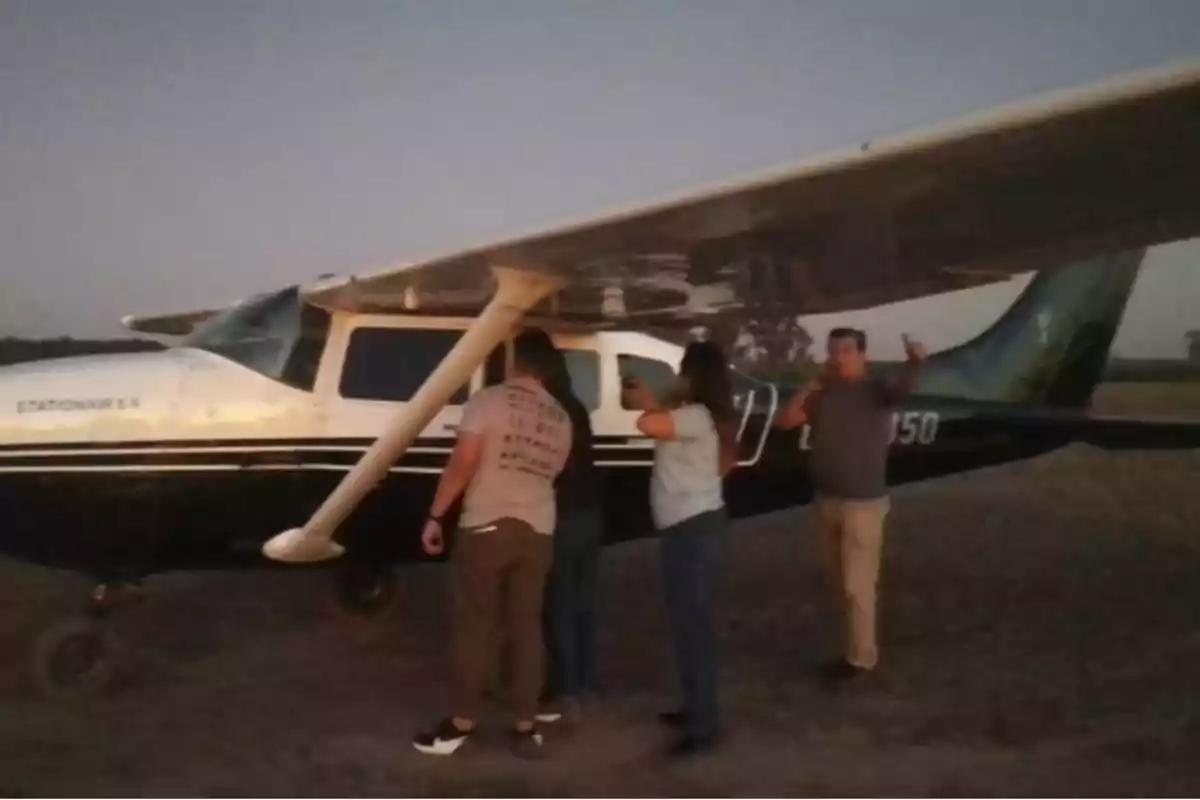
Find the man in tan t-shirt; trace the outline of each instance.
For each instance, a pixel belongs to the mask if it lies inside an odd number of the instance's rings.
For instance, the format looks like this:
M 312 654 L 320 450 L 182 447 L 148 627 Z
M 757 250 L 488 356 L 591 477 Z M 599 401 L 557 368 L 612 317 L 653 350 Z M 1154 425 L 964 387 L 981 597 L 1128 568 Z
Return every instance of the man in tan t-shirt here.
M 552 535 L 556 520 L 554 480 L 565 464 L 571 445 L 572 429 L 566 411 L 544 388 L 543 381 L 555 367 L 553 346 L 546 336 L 527 331 L 514 339 L 514 367 L 507 381 L 478 392 L 465 407 L 456 445 L 439 482 L 422 540 L 426 552 L 435 556 L 443 551 L 442 519 L 461 493 L 464 498 L 451 565 L 451 592 L 454 663 L 459 687 L 456 714 L 413 739 L 414 748 L 427 754 L 450 755 L 474 733 L 498 632 L 510 645 L 513 713 L 512 743 L 520 756 L 538 754 L 543 742 L 534 722 L 543 678 L 542 597 L 553 554 Z

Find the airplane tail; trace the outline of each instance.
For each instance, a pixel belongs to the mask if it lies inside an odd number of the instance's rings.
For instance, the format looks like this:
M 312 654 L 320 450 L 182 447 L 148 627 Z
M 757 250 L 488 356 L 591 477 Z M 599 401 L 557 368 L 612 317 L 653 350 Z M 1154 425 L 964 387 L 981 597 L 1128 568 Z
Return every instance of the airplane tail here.
M 1077 261 L 1038 272 L 1010 309 L 988 329 L 962 345 L 930 355 L 915 391 L 919 394 L 1015 404 L 1077 409 L 1085 408 L 1106 370 L 1109 352 L 1146 253 L 1145 248 Z

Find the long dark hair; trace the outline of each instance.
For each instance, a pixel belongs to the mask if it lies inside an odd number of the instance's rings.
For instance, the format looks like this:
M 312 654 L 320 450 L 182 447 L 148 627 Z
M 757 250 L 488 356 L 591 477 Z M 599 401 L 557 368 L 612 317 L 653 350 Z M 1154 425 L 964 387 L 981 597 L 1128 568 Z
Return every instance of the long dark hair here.
M 565 356 L 545 331 L 539 328 L 529 328 L 522 333 L 528 348 L 538 353 L 538 365 L 541 369 L 540 379 L 545 389 L 565 410 L 571 422 L 573 433 L 572 447 L 566 464 L 556 483 L 560 502 L 565 506 L 581 507 L 594 505 L 597 501 L 597 473 L 593 457 L 593 434 L 590 417 L 586 407 L 575 392 Z
M 523 330 L 514 340 L 514 357 L 522 362 L 530 371 L 534 372 L 545 388 L 556 400 L 565 405 L 566 402 L 580 403 L 574 393 L 569 371 L 563 354 L 553 342 L 552 338 L 542 328 L 532 327 Z
M 722 445 L 722 472 L 726 471 L 736 457 L 736 417 L 733 404 L 732 380 L 727 358 L 718 344 L 708 341 L 690 343 L 686 348 L 680 364 L 680 376 L 685 379 L 687 400 L 705 406 L 713 418 Z

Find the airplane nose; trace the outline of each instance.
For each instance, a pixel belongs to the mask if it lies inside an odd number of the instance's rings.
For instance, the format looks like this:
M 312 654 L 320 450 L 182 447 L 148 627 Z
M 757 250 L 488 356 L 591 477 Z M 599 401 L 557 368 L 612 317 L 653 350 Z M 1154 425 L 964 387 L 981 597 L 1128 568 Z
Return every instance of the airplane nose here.
M 44 360 L 0 367 L 0 441 L 53 441 L 107 434 L 105 428 L 112 427 L 111 434 L 141 423 L 171 407 L 188 365 L 173 351 L 113 354 Z

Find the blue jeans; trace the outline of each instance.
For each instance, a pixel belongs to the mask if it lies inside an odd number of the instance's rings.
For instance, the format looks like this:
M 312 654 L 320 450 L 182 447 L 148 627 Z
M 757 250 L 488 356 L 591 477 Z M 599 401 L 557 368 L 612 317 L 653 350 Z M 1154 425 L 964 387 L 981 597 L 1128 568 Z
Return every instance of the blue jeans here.
M 683 710 L 689 734 L 701 737 L 715 735 L 719 726 L 717 696 L 716 634 L 713 616 L 713 599 L 718 565 L 723 556 L 727 518 L 724 509 L 696 515 L 661 532 L 661 566 L 678 672 L 684 700 Z
M 553 565 L 546 585 L 545 626 L 548 655 L 545 694 L 551 697 L 575 697 L 593 688 L 595 679 L 596 601 L 597 568 L 603 533 L 603 523 L 599 509 L 582 509 L 563 512 L 555 531 Z

